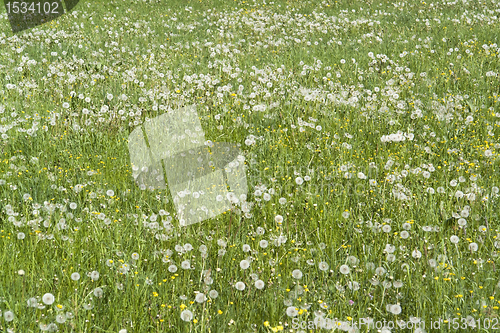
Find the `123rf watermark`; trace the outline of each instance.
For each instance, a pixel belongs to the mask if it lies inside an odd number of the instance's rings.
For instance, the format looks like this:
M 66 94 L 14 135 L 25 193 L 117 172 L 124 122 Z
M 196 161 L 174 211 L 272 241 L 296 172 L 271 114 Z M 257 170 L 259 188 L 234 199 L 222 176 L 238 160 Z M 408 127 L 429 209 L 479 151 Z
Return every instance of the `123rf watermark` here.
M 427 323 L 422 320 L 399 320 L 395 321 L 389 320 L 376 320 L 369 318 L 360 318 L 357 322 L 352 320 L 346 328 L 347 323 L 328 318 L 321 318 L 321 320 L 307 321 L 301 321 L 297 318 L 292 319 L 292 329 L 313 330 L 340 328 L 341 329 L 348 329 L 352 328 L 361 330 L 372 329 L 381 330 L 385 328 L 391 330 L 415 330 L 419 329 L 424 332 L 426 329 L 443 330 L 449 329 L 447 331 L 458 330 L 477 330 L 481 329 L 492 330 L 500 330 L 500 318 L 473 318 L 471 315 L 466 317 L 444 319 L 440 318 L 436 319 L 431 319 Z

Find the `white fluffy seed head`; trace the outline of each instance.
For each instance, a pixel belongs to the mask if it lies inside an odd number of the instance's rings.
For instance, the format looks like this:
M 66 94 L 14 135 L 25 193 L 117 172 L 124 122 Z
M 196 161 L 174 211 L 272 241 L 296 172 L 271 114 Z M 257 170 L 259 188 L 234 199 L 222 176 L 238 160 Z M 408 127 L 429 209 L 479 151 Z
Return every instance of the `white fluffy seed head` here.
M 256 280 L 258 281 L 255 281 L 255 287 L 260 290 L 262 290 L 265 286 L 265 285 L 264 281 L 260 280 Z
M 44 304 L 50 305 L 54 303 L 55 299 L 54 295 L 50 293 L 47 293 L 43 295 L 42 300 Z
M 235 288 L 238 290 L 243 291 L 245 289 L 245 285 L 244 283 L 240 281 L 241 282 L 237 282 L 235 285 Z

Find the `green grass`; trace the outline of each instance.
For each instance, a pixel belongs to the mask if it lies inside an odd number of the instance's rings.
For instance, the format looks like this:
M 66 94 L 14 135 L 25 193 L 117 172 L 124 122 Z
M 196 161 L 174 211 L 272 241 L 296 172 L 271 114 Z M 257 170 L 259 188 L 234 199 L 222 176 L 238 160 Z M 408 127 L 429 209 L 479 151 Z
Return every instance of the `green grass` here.
M 0 208 L 0 331 L 39 332 L 41 325 L 55 323 L 60 332 L 266 332 L 297 331 L 294 322 L 311 322 L 320 315 L 341 324 L 369 317 L 376 321 L 421 319 L 427 332 L 454 331 L 453 323 L 474 319 L 486 333 L 485 323 L 499 321 L 498 277 L 500 234 L 498 223 L 499 150 L 499 46 L 498 1 L 470 2 L 300 1 L 147 1 L 80 2 L 73 12 L 46 24 L 14 35 L 4 12 L 0 25 Z M 192 103 L 196 106 L 207 140 L 238 143 L 246 158 L 250 211 L 246 214 L 236 207 L 215 218 L 181 228 L 169 190 L 142 191 L 133 181 L 127 140 L 131 131 L 148 119 Z M 383 142 L 382 138 L 399 132 L 408 134 L 404 141 Z M 54 304 L 45 304 L 41 297 L 50 292 L 55 298 Z M 443 318 L 441 329 L 429 329 L 430 322 Z M 190 243 L 194 249 L 181 254 L 178 247 Z M 180 317 L 185 309 L 194 315 L 188 322 Z M 197 293 L 205 293 L 207 300 L 199 303 L 195 299 Z M 249 269 L 240 269 L 241 260 L 250 260 Z M 233 287 L 239 281 L 246 283 L 243 292 Z M 402 308 L 398 315 L 389 308 L 396 303 Z M 255 288 L 255 279 L 265 282 L 262 290 Z M 191 270 L 180 267 L 184 260 L 190 260 Z M 299 268 L 303 276 L 298 280 L 291 273 Z M 349 265 L 350 274 L 341 273 L 341 265 Z M 75 271 L 82 275 L 76 282 L 70 278 Z M 266 105 L 265 111 L 254 110 L 255 105 Z M 94 270 L 100 274 L 97 280 L 89 276 Z M 263 240 L 270 242 L 265 249 L 258 244 Z M 243 244 L 249 244 L 251 252 L 243 252 Z M 201 245 L 208 247 L 204 255 L 198 250 Z M 299 186 L 295 178 L 309 179 Z M 273 243 L 282 235 L 285 244 Z M 34 296 L 35 307 L 26 306 Z

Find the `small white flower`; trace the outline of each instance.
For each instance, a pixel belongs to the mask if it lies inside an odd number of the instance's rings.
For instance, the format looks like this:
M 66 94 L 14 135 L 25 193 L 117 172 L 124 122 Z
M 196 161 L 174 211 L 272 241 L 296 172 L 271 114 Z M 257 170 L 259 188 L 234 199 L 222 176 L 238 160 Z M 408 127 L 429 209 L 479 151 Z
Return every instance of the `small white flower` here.
M 401 281 L 395 281 L 393 285 L 394 285 L 395 288 L 401 288 L 403 286 L 403 282 Z
M 435 268 L 437 265 L 437 261 L 434 259 L 429 259 L 429 265 L 433 268 Z
M 375 269 L 375 271 L 376 275 L 380 276 L 386 273 L 386 272 L 385 268 L 381 267 L 379 267 Z
M 235 285 L 235 288 L 240 291 L 243 291 L 245 289 L 245 285 L 244 283 L 240 281 L 241 282 L 237 282 Z
M 329 265 L 325 262 L 320 262 L 319 265 L 318 264 L 320 270 L 323 271 L 327 271 L 329 269 Z
M 473 242 L 474 243 L 470 243 L 469 246 L 469 250 L 473 251 L 471 252 L 476 252 L 478 249 L 478 244 Z
M 5 312 L 4 313 L 4 317 L 5 321 L 9 322 L 13 320 L 14 320 L 14 313 L 11 311 L 7 311 Z
M 95 288 L 93 292 L 96 297 L 101 297 L 103 295 L 103 291 L 102 288 L 98 287 L 99 288 Z
M 294 317 L 298 315 L 298 309 L 293 306 L 291 306 L 287 308 L 286 312 L 289 317 Z
M 38 303 L 36 298 L 32 297 L 33 298 L 29 298 L 27 302 L 27 306 L 30 307 L 37 307 Z
M 400 314 L 402 309 L 401 310 L 401 306 L 399 304 L 395 304 L 390 306 L 390 312 L 397 315 L 398 314 Z
M 264 288 L 265 284 L 262 280 L 258 279 L 260 280 L 256 280 L 255 283 L 255 287 L 260 290 L 262 290 Z
M 350 273 L 350 269 L 349 266 L 348 266 L 344 264 L 345 265 L 340 266 L 340 272 L 345 275 L 349 274 Z
M 250 264 L 251 263 L 247 260 L 241 260 L 240 265 L 241 269 L 244 269 L 245 270 L 249 268 Z
M 192 320 L 193 318 L 193 313 L 189 310 L 185 310 L 181 312 L 181 319 L 184 321 L 188 322 Z
M 295 269 L 297 270 L 292 271 L 292 274 L 293 278 L 297 279 L 301 279 L 303 275 L 303 274 L 299 269 Z
M 200 293 L 198 293 L 195 298 L 196 302 L 201 303 L 205 302 L 207 299 L 205 295 L 206 294 Z
M 42 298 L 43 303 L 50 305 L 54 303 L 55 299 L 54 295 L 50 293 L 47 293 L 43 295 Z
M 94 281 L 98 280 L 100 275 L 99 276 L 99 272 L 95 271 L 91 272 L 90 276 L 93 281 Z

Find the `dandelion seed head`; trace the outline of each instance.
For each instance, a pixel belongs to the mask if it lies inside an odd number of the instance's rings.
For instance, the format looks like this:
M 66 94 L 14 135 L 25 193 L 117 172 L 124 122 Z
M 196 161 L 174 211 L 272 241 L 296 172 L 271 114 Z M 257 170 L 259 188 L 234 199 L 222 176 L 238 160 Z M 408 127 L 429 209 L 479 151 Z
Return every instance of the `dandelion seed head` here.
M 260 290 L 262 290 L 263 289 L 265 285 L 264 281 L 260 280 L 256 280 L 255 283 L 255 287 Z
M 218 297 L 218 292 L 215 290 L 211 290 L 209 293 L 210 298 L 215 299 Z
M 43 303 L 50 305 L 54 303 L 55 299 L 54 295 L 50 293 L 47 293 L 43 295 L 42 298 Z
M 6 322 L 10 322 L 14 320 L 14 313 L 11 311 L 5 311 L 4 314 L 4 318 Z
M 301 279 L 303 275 L 302 271 L 298 269 L 296 269 L 292 271 L 292 274 L 293 278 L 297 279 Z
M 345 275 L 349 274 L 350 273 L 350 269 L 349 266 L 348 266 L 344 264 L 345 265 L 341 265 L 340 268 L 340 272 Z
M 329 265 L 325 262 L 320 262 L 318 266 L 321 271 L 327 271 L 329 269 Z
M 193 313 L 189 310 L 185 310 L 181 312 L 181 318 L 183 321 L 190 322 L 193 318 Z
M 296 317 L 298 314 L 298 309 L 293 306 L 289 306 L 286 311 L 287 316 L 292 317 Z
M 250 262 L 247 260 L 241 260 L 240 265 L 241 269 L 245 270 L 249 268 L 250 266 Z

